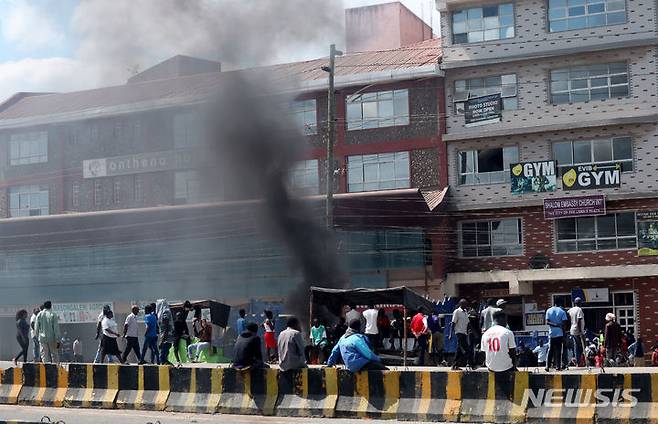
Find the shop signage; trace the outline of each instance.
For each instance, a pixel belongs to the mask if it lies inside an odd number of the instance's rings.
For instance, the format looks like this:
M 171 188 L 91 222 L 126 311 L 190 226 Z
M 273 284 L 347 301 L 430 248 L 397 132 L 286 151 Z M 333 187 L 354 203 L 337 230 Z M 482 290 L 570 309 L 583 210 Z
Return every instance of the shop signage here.
M 652 211 L 648 212 L 638 212 L 636 215 L 637 219 L 638 237 L 638 256 L 658 256 L 658 211 Z
M 60 324 L 83 323 L 96 323 L 99 315 L 102 311 L 103 305 L 110 305 L 111 309 L 114 310 L 114 304 L 111 302 L 92 302 L 88 303 L 52 303 L 52 311 L 58 315 Z
M 552 192 L 556 190 L 557 161 L 537 161 L 533 162 L 516 163 L 510 165 L 511 189 L 513 194 Z
M 621 164 L 617 163 L 609 166 L 591 165 L 581 165 L 561 167 L 563 187 L 564 190 L 579 190 L 609 188 L 621 187 Z
M 572 297 L 572 301 L 579 296 L 585 303 L 606 303 L 610 301 L 609 296 L 609 288 L 587 288 L 589 289 L 574 288 L 571 293 Z
M 542 311 L 540 312 L 525 313 L 525 325 L 526 327 L 533 326 L 544 326 L 545 324 L 545 312 Z
M 113 176 L 145 173 L 189 168 L 195 165 L 194 155 L 191 150 L 172 150 L 168 151 L 147 153 L 107 158 L 92 159 L 83 161 L 83 178 L 89 178 L 108 177 Z
M 586 216 L 598 216 L 606 214 L 606 206 L 605 195 L 592 195 L 590 196 L 578 196 L 562 198 L 552 198 L 543 200 L 544 208 L 544 219 L 553 219 L 570 218 Z
M 501 112 L 502 108 L 502 99 L 500 93 L 468 99 L 464 105 L 465 126 L 468 127 L 488 124 L 502 121 L 502 116 Z
M 486 298 L 491 297 L 491 298 L 502 297 L 510 296 L 509 289 L 505 288 L 501 288 L 499 289 L 487 289 L 482 291 L 482 297 Z

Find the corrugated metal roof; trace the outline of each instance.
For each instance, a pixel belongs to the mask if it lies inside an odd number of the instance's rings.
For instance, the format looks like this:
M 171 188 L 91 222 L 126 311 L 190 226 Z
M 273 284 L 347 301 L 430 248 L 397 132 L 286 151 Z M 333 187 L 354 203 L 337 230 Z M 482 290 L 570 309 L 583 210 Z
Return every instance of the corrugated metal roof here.
M 224 72 L 202 74 L 73 92 L 24 96 L 12 96 L 10 102 L 0 103 L 0 127 L 3 121 L 17 120 L 54 115 L 62 115 L 91 111 L 96 115 L 126 105 L 141 105 L 142 110 L 163 103 L 169 105 L 191 99 L 203 99 L 230 79 L 231 75 L 242 74 L 251 70 L 240 71 Z M 336 59 L 336 77 L 379 72 L 394 71 L 417 68 L 433 64 L 438 64 L 441 57 L 440 39 L 434 39 L 397 49 L 349 54 Z M 320 69 L 328 63 L 326 57 L 315 60 L 270 66 L 253 70 L 259 70 L 304 81 L 310 81 L 326 79 L 328 74 Z

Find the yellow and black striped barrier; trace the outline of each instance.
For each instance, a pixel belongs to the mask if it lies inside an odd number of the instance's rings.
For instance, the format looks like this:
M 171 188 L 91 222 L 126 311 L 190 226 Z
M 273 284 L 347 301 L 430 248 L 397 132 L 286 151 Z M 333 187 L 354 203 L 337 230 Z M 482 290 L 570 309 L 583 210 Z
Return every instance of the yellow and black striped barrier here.
M 445 372 L 409 371 L 400 373 L 400 400 L 396 418 L 400 420 L 454 422 L 458 421 L 461 405 L 462 394 L 461 389 L 461 372 Z
M 274 369 L 262 369 L 238 370 L 231 368 L 225 368 L 223 371 L 222 382 L 222 391 L 218 407 L 217 412 L 227 414 L 262 415 L 274 415 L 274 411 L 278 395 L 278 380 L 277 382 L 278 371 Z
M 566 422 L 575 423 L 591 423 L 595 421 L 595 409 L 596 375 L 592 374 L 577 375 L 573 374 L 530 374 L 529 378 L 530 386 L 524 397 L 524 404 L 526 408 L 526 421 L 533 423 L 562 423 Z
M 23 364 L 23 385 L 19 394 L 18 403 L 24 405 L 43 406 L 62 407 L 67 390 L 68 380 L 68 372 L 63 368 L 54 364 L 47 364 L 37 363 L 35 364 Z
M 222 387 L 223 369 L 215 368 L 171 368 L 169 373 L 170 391 L 166 404 L 166 411 L 201 413 L 215 413 L 218 407 L 222 391 Z
M 317 368 L 283 372 L 278 373 L 278 397 L 275 410 L 277 416 L 306 417 L 334 417 L 338 395 L 338 383 L 337 370 L 333 368 L 320 369 Z
M 118 376 L 120 367 L 116 365 L 88 364 L 70 364 L 68 371 L 68 387 L 66 393 L 64 402 L 66 407 L 100 408 L 111 409 L 115 408 L 115 403 L 119 388 Z
M 392 419 L 396 417 L 398 411 L 400 395 L 400 371 L 367 371 L 355 373 L 342 369 L 338 371 L 338 401 L 336 407 L 336 417 L 347 418 L 365 417 L 369 418 Z
M 22 369 L 17 367 L 0 370 L 0 404 L 17 404 L 19 394 L 22 387 L 23 377 Z
M 162 411 L 165 409 L 167 400 L 170 392 L 169 367 L 163 366 L 120 366 L 118 377 L 119 383 L 119 392 L 116 399 L 116 407 L 120 409 L 151 410 Z
M 658 373 L 646 374 L 635 373 L 617 374 L 611 374 L 607 373 L 598 375 L 597 380 L 597 389 L 595 394 L 597 422 L 605 424 L 612 423 L 655 423 L 658 419 Z
M 523 397 L 528 387 L 528 372 L 504 372 L 500 373 L 486 372 L 463 372 L 461 378 L 461 384 L 462 404 L 460 412 L 460 421 L 472 422 L 518 423 L 525 421 L 525 409 L 523 405 Z

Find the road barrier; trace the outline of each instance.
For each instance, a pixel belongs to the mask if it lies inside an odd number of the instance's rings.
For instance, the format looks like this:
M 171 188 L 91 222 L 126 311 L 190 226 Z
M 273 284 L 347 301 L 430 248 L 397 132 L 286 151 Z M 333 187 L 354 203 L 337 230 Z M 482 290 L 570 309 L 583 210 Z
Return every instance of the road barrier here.
M 22 387 L 23 376 L 22 369 L 17 367 L 0 370 L 0 404 L 17 404 L 19 394 Z
M 231 368 L 224 368 L 222 378 L 222 391 L 218 407 L 216 412 L 228 414 L 263 415 L 274 415 L 274 410 L 278 396 L 278 385 L 277 381 L 278 371 L 274 369 L 262 369 L 238 370 Z
M 597 383 L 597 376 L 593 374 L 576 375 L 572 374 L 529 374 L 529 387 L 524 397 L 524 405 L 526 409 L 526 421 L 533 423 L 560 423 L 564 422 L 587 423 L 593 422 L 595 418 L 595 395 Z
M 400 399 L 396 419 L 401 420 L 426 421 L 457 422 L 460 413 L 462 396 L 461 385 L 462 372 L 433 372 L 409 371 L 400 373 Z
M 525 408 L 523 404 L 523 397 L 528 387 L 528 372 L 503 372 L 499 373 L 485 372 L 462 373 L 461 383 L 462 397 L 462 404 L 460 412 L 460 420 L 470 422 L 518 423 L 525 421 Z
M 68 372 L 62 367 L 52 364 L 41 364 L 43 363 L 29 364 L 25 363 L 22 367 L 23 373 L 23 385 L 19 394 L 18 403 L 24 405 L 62 407 L 68 386 Z
M 119 370 L 119 392 L 116 399 L 116 407 L 120 409 L 152 410 L 161 411 L 165 409 L 167 400 L 170 392 L 169 367 L 163 366 L 121 366 Z
M 169 373 L 170 387 L 170 392 L 166 404 L 166 411 L 183 412 L 206 413 L 214 413 L 217 411 L 222 391 L 222 387 L 223 369 L 213 368 L 171 368 Z
M 597 392 L 595 393 L 597 422 L 606 424 L 623 422 L 642 423 L 656 422 L 658 415 L 658 374 L 599 374 L 597 384 Z
M 278 379 L 278 396 L 275 411 L 276 415 L 281 416 L 304 417 L 331 417 L 335 416 L 335 410 L 338 397 L 338 378 L 336 368 L 330 368 L 320 369 L 317 368 L 283 372 L 279 372 Z
M 119 389 L 119 380 L 118 376 L 120 367 L 116 365 L 71 364 L 70 364 L 68 370 L 68 386 L 64 401 L 66 407 L 102 408 L 111 409 L 115 407 L 115 403 Z

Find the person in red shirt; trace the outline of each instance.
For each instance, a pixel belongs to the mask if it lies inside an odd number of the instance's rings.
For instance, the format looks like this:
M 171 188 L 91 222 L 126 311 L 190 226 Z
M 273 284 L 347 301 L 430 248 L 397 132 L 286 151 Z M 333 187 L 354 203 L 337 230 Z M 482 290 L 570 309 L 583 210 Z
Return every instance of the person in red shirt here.
M 416 337 L 418 344 L 418 358 L 415 365 L 424 366 L 425 362 L 425 357 L 428 350 L 428 341 L 429 331 L 426 312 L 424 308 L 421 306 L 417 314 L 412 318 L 410 326 L 412 334 Z

